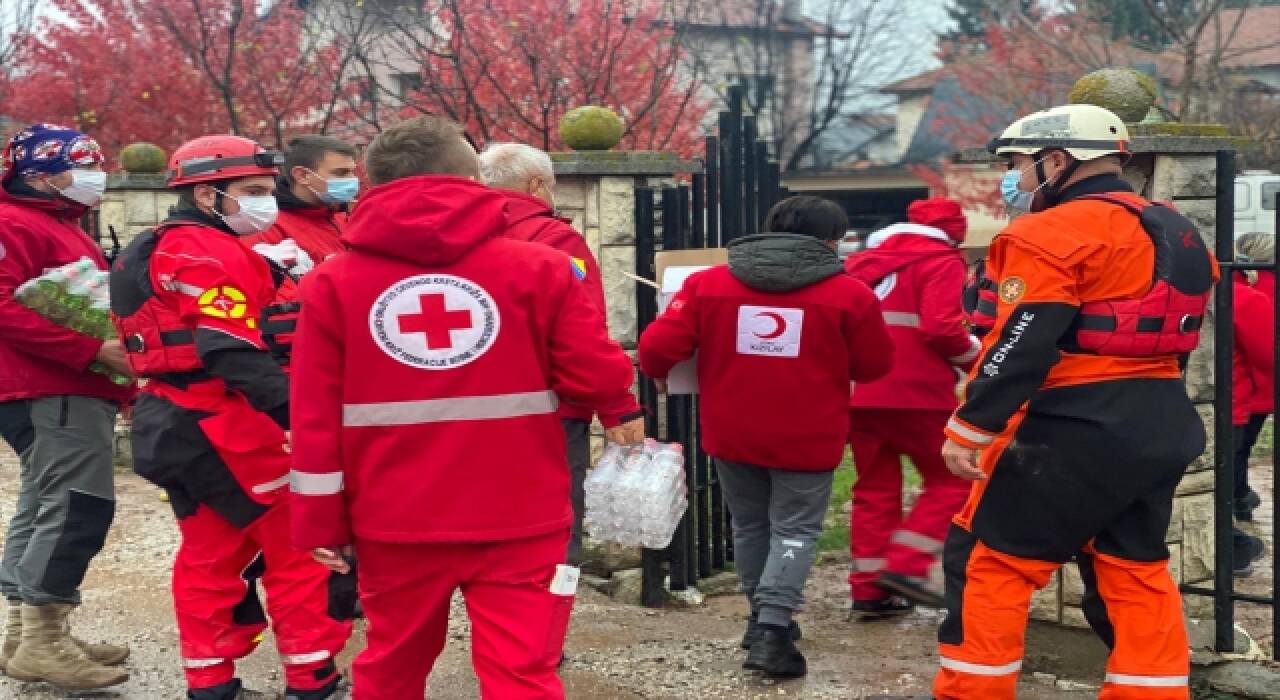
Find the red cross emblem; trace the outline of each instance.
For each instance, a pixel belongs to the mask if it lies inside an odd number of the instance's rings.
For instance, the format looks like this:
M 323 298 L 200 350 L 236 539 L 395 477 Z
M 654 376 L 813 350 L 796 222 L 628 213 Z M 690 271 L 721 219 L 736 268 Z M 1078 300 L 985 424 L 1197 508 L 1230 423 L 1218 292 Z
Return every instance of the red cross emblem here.
M 429 350 L 451 349 L 453 345 L 452 338 L 452 331 L 469 329 L 473 327 L 471 310 L 447 310 L 445 294 L 436 293 L 419 295 L 421 313 L 400 315 L 397 319 L 401 334 L 416 333 L 423 333 Z

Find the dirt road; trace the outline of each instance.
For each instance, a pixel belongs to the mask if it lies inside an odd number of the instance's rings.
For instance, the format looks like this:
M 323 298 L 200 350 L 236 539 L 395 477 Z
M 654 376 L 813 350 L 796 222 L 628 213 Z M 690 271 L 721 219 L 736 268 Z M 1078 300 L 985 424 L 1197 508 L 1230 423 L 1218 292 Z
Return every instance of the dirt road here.
M 592 590 L 583 590 L 576 608 L 564 676 L 569 698 L 669 699 L 686 698 L 857 698 L 880 694 L 926 696 L 935 664 L 934 635 L 939 616 L 922 612 L 893 623 L 855 624 L 846 622 L 847 593 L 842 562 L 818 568 L 808 591 L 810 603 L 799 618 L 806 635 L 801 645 L 810 660 L 810 676 L 800 681 L 772 685 L 739 670 L 743 653 L 738 648 L 745 606 L 739 597 L 715 598 L 699 609 L 655 611 L 618 605 Z M 96 560 L 85 589 L 85 604 L 73 622 L 82 637 L 128 643 L 133 648 L 130 682 L 94 697 L 140 700 L 176 700 L 184 696 L 168 589 L 168 571 L 178 537 L 169 506 L 158 499 L 158 491 L 130 474 L 120 476 L 118 516 L 105 552 Z M 450 643 L 432 675 L 428 698 L 477 698 L 477 687 L 469 666 L 467 629 L 456 605 Z M 282 681 L 270 642 L 242 663 L 241 674 L 252 688 L 281 690 Z M 47 686 L 0 679 L 0 698 L 39 700 L 68 696 Z M 1057 690 L 1050 678 L 1027 675 L 1022 699 L 1089 698 L 1093 693 Z M 14 481 L 6 478 L 0 489 L 0 510 L 5 523 L 11 514 Z M 359 632 L 340 661 L 345 666 L 363 641 Z

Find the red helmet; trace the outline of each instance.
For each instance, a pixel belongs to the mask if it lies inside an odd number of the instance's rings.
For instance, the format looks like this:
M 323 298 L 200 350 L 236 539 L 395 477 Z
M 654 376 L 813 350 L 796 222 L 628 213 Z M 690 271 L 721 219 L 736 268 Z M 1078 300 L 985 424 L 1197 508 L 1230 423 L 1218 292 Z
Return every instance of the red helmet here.
M 232 135 L 211 135 L 195 139 L 180 146 L 170 157 L 167 186 L 174 187 L 199 183 L 258 176 L 278 176 L 278 167 L 285 161 L 279 152 L 266 150 L 252 140 Z

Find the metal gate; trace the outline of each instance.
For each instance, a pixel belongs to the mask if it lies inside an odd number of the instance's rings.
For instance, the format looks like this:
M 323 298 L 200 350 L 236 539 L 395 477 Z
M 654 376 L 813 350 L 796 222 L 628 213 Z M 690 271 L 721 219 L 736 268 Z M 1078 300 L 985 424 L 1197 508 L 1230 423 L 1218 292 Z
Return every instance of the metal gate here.
M 673 250 L 722 247 L 735 238 L 759 232 L 761 222 L 770 207 L 788 194 L 780 185 L 780 165 L 770 152 L 770 144 L 758 137 L 756 116 L 744 113 L 744 88 L 736 85 L 729 90 L 727 110 L 719 114 L 718 136 L 707 136 L 704 171 L 693 174 L 689 183 L 659 188 L 640 187 L 635 190 L 636 236 L 636 275 L 653 280 L 657 250 Z M 642 600 L 649 607 L 660 607 L 665 600 L 664 577 L 669 574 L 671 591 L 685 590 L 733 561 L 731 525 L 715 471 L 707 454 L 702 450 L 696 396 L 670 396 L 660 400 L 652 380 L 640 377 L 641 403 L 654 409 L 648 417 L 647 433 L 684 446 L 690 506 L 666 550 L 644 550 Z M 657 316 L 657 301 L 654 289 L 637 285 L 638 324 L 641 331 Z
M 1215 506 L 1214 517 L 1215 575 L 1212 587 L 1184 585 L 1181 591 L 1186 595 L 1212 596 L 1214 603 L 1215 649 L 1220 652 L 1234 652 L 1234 604 L 1238 602 L 1271 606 L 1272 613 L 1273 658 L 1280 660 L 1280 561 L 1275 548 L 1280 539 L 1280 488 L 1275 488 L 1274 475 L 1280 452 L 1273 443 L 1272 456 L 1273 481 L 1272 566 L 1272 589 L 1270 597 L 1235 592 L 1233 575 L 1234 471 L 1235 445 L 1232 422 L 1233 296 L 1232 278 L 1236 272 L 1246 270 L 1278 270 L 1277 264 L 1245 264 L 1236 262 L 1234 240 L 1235 151 L 1223 150 L 1216 153 L 1216 254 L 1223 267 L 1223 276 L 1216 289 L 1214 303 L 1214 434 Z M 1275 309 L 1277 341 L 1280 341 L 1280 302 Z M 1280 382 L 1271 388 L 1280 407 Z M 1276 360 L 1280 365 L 1280 342 L 1276 342 Z M 1280 207 L 1277 207 L 1277 233 L 1280 233 Z

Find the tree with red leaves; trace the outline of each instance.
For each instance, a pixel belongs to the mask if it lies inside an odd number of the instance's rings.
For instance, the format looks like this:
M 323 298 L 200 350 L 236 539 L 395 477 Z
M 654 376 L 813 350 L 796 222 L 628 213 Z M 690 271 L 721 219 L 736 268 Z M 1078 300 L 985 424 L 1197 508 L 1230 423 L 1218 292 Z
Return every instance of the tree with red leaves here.
M 51 0 L 55 12 L 19 41 L 5 111 L 18 120 L 58 122 L 76 126 L 94 135 L 111 154 L 133 141 L 149 141 L 170 149 L 197 135 L 222 132 L 238 133 L 280 148 L 290 134 L 309 132 L 336 102 L 332 96 L 343 87 L 336 68 L 340 51 L 335 43 L 323 45 L 305 35 L 302 12 L 285 3 L 259 16 L 256 0 Z
M 679 70 L 683 49 L 677 40 L 674 14 L 683 3 L 621 0 L 579 0 L 572 4 L 515 0 L 426 0 L 416 12 L 371 2 L 370 11 L 385 13 L 384 23 L 394 29 L 386 39 L 398 45 L 397 55 L 411 57 L 421 68 L 420 87 L 392 97 L 400 100 L 399 116 L 418 113 L 443 114 L 464 124 L 480 141 L 521 141 L 549 150 L 561 147 L 557 125 L 566 111 L 586 104 L 613 107 L 627 124 L 623 148 L 694 151 L 702 141 L 701 123 L 708 106 L 697 99 L 698 84 Z M 365 107 L 357 111 L 376 128 L 386 117 Z

